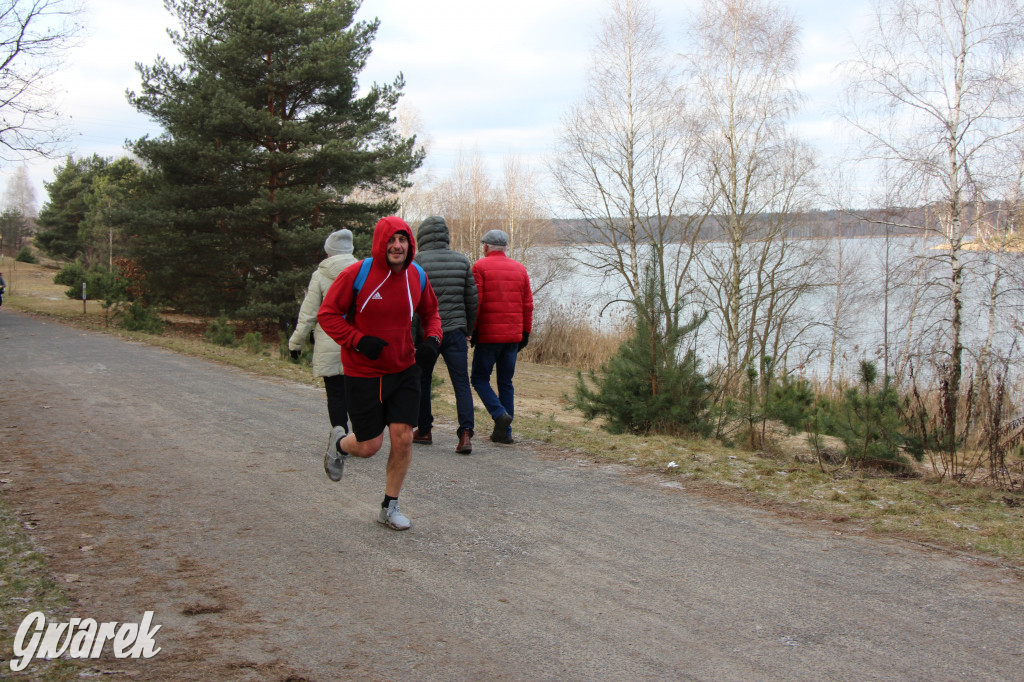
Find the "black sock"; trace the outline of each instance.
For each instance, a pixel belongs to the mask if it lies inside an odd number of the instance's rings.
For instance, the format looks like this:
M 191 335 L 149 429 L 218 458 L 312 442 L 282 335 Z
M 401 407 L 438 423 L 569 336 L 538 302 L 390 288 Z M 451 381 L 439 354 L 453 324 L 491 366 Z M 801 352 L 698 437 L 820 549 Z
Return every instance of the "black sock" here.
M 385 494 L 384 500 L 382 504 L 382 508 L 387 508 L 392 500 L 396 500 L 399 498 L 386 495 Z

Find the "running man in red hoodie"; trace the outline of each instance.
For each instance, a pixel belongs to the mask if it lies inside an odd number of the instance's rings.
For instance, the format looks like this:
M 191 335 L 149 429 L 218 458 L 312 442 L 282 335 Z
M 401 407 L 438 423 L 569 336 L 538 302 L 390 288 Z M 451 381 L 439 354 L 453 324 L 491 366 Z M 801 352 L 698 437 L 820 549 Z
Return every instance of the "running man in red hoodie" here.
M 442 335 L 437 299 L 430 284 L 413 265 L 415 243 L 412 230 L 400 217 L 382 218 L 375 227 L 371 251 L 372 262 L 365 280 L 356 294 L 355 287 L 362 261 L 351 265 L 339 274 L 325 296 L 318 313 L 318 321 L 322 329 L 339 344 L 346 373 L 346 394 L 352 426 L 352 434 L 339 425 L 332 430 L 324 465 L 328 477 L 334 481 L 341 480 L 345 459 L 350 455 L 367 459 L 377 453 L 383 445 L 383 431 L 386 424 L 390 437 L 390 450 L 386 470 L 385 495 L 378 521 L 397 530 L 406 530 L 411 524 L 398 507 L 398 497 L 411 462 L 412 434 L 417 421 L 420 390 L 420 370 L 416 360 L 436 359 Z M 419 315 L 424 331 L 424 341 L 414 348 L 411 332 L 411 320 L 414 313 Z

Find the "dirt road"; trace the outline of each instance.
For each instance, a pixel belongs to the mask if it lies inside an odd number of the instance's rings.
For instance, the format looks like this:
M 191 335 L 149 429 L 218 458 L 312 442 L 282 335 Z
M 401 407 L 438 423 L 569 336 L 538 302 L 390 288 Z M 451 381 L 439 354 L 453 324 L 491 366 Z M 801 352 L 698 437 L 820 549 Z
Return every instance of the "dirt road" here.
M 455 456 L 453 430 L 439 427 L 432 447 L 417 446 L 401 504 L 415 526 L 402 534 L 376 524 L 386 454 L 348 463 L 343 481 L 331 484 L 320 467 L 328 425 L 322 388 L 265 379 L 153 348 L 3 310 L 0 316 L 0 466 L 4 501 L 33 519 L 32 537 L 74 598 L 75 617 L 135 622 L 152 609 L 162 651 L 151 660 L 104 660 L 101 667 L 143 680 L 693 679 L 698 680 L 1024 680 L 1024 589 L 1014 574 L 969 557 L 928 550 L 908 543 L 839 534 L 835 525 L 788 521 L 761 511 L 709 500 L 656 478 L 552 453 L 532 443 L 495 447 L 479 436 L 471 457 Z

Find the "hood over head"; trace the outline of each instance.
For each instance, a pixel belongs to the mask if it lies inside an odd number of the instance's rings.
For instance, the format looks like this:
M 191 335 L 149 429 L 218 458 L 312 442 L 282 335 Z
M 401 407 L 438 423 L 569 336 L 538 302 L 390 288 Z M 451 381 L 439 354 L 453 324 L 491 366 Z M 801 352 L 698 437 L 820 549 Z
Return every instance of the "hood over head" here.
M 379 263 L 388 268 L 387 251 L 387 243 L 396 232 L 405 232 L 409 241 L 409 248 L 403 268 L 408 268 L 416 254 L 416 241 L 411 229 L 404 220 L 396 216 L 389 216 L 378 221 L 374 230 L 371 253 L 375 265 Z
M 450 240 L 450 234 L 449 229 L 444 219 L 439 216 L 430 216 L 423 221 L 419 227 L 417 233 L 417 240 L 419 251 L 433 250 L 438 249 L 445 249 L 449 248 Z

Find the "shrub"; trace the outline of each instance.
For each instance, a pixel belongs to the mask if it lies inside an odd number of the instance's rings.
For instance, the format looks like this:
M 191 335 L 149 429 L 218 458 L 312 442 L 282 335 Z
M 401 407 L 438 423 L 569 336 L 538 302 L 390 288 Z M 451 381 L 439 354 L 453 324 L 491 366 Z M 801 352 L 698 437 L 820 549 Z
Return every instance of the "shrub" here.
M 803 427 L 809 417 L 813 414 L 815 395 L 808 380 L 801 378 L 796 378 L 784 373 L 780 379 L 771 383 L 768 390 L 769 398 L 765 407 L 765 412 L 768 418 L 779 420 L 792 429 L 799 429 Z
M 38 259 L 27 246 L 23 246 L 16 256 L 15 261 L 33 264 L 38 264 Z
M 907 439 L 903 431 L 900 409 L 899 396 L 887 379 L 881 387 L 876 389 L 877 369 L 873 362 L 862 361 L 860 367 L 860 386 L 847 389 L 838 401 L 831 403 L 824 401 L 825 413 L 822 419 L 826 432 L 836 436 L 844 441 L 847 455 L 855 462 L 873 464 L 888 462 L 895 464 L 897 469 L 909 463 L 903 452 Z M 919 462 L 924 455 L 918 448 L 908 450 Z
M 210 322 L 204 336 L 208 341 L 216 345 L 227 347 L 234 347 L 238 345 L 236 338 L 234 325 L 227 319 L 226 314 L 222 312 L 220 316 Z
M 682 352 L 685 339 L 698 328 L 706 316 L 696 317 L 687 324 L 680 326 L 670 321 L 678 319 L 678 306 L 670 310 L 655 292 L 652 279 L 648 274 L 644 290 L 634 304 L 637 321 L 633 334 L 602 367 L 601 376 L 591 370 L 588 377 L 595 388 L 590 388 L 579 372 L 575 394 L 568 399 L 589 420 L 598 417 L 605 417 L 604 428 L 611 432 L 686 434 L 706 435 L 711 431 L 706 410 L 712 388 L 699 369 L 699 361 L 693 348 Z
M 82 282 L 86 283 L 86 298 L 90 300 L 101 300 L 109 297 L 118 288 L 117 275 L 98 263 L 87 270 L 79 259 L 64 266 L 54 277 L 54 283 L 69 286 L 64 295 L 72 299 L 80 299 L 82 295 Z
M 249 352 L 257 355 L 262 353 L 264 349 L 264 345 L 262 341 L 262 336 L 260 332 L 259 331 L 246 333 L 242 340 L 242 346 Z
M 160 335 L 164 329 L 164 323 L 157 311 L 138 302 L 133 302 L 121 311 L 121 325 L 128 330 Z

